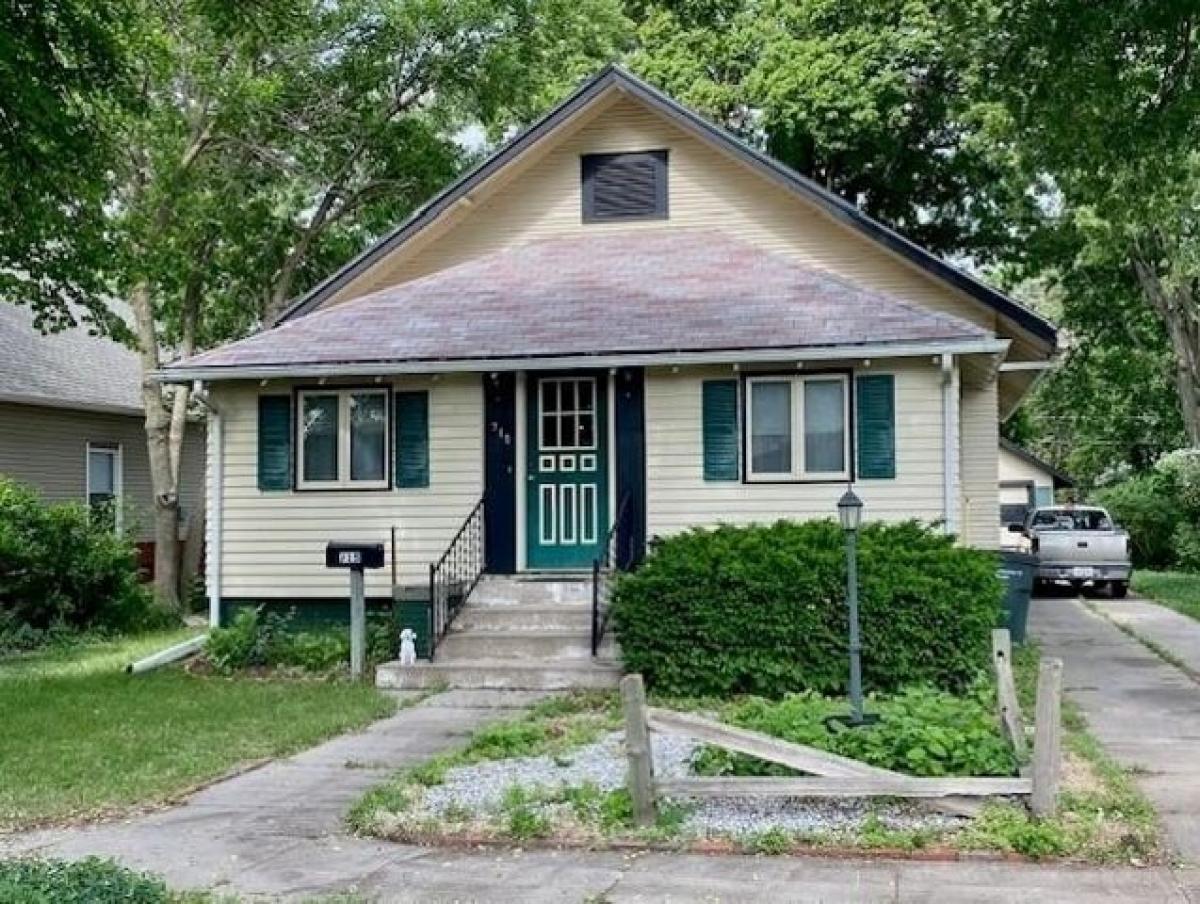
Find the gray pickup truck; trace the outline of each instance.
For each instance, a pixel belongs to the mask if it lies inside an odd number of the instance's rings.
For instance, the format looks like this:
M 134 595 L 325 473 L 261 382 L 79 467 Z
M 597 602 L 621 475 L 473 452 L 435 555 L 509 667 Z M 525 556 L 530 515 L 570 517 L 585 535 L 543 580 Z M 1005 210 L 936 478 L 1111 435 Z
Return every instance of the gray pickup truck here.
M 1056 582 L 1068 582 L 1077 590 L 1107 588 L 1113 597 L 1122 599 L 1127 593 L 1132 570 L 1129 534 L 1114 524 L 1106 509 L 1087 506 L 1050 506 L 1031 509 L 1022 525 L 1013 525 L 1009 528 L 1022 535 L 1024 548 L 1038 558 L 1036 580 L 1041 585 Z

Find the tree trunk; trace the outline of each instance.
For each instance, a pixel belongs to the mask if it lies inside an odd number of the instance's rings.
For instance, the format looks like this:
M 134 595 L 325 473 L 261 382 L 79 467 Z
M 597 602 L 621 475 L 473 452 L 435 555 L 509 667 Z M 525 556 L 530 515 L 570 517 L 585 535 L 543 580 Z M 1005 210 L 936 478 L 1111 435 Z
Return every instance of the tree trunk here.
M 177 440 L 181 448 L 185 421 L 177 426 L 174 422 L 179 400 L 168 410 L 162 386 L 151 377 L 160 364 L 158 342 L 150 286 L 145 280 L 135 286 L 129 301 L 133 310 L 142 366 L 142 393 L 145 412 L 145 424 L 153 497 L 155 596 L 160 605 L 173 612 L 180 611 L 180 563 L 178 537 L 179 508 L 178 491 L 178 452 L 171 454 Z
M 1162 319 L 1170 340 L 1174 359 L 1174 379 L 1182 419 L 1189 443 L 1193 448 L 1200 447 L 1200 303 L 1189 283 L 1177 288 L 1167 286 L 1158 270 L 1142 256 L 1134 255 L 1133 266 L 1140 286 L 1150 306 Z

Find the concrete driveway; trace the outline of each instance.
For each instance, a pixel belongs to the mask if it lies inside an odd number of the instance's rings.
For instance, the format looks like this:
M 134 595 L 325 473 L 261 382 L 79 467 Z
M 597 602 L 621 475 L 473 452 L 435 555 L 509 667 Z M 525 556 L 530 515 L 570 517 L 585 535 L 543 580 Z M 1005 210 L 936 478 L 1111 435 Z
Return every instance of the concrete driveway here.
M 1032 602 L 1030 630 L 1046 654 L 1064 659 L 1064 690 L 1082 709 L 1095 736 L 1118 762 L 1137 771 L 1136 781 L 1160 812 L 1169 843 L 1184 865 L 1179 874 L 1200 901 L 1200 764 L 1200 686 L 1192 677 L 1116 626 L 1105 612 L 1136 630 L 1138 625 L 1152 627 L 1162 647 L 1169 643 L 1184 655 L 1189 648 L 1200 655 L 1200 624 L 1145 601 L 1082 600 L 1065 597 L 1039 597 Z

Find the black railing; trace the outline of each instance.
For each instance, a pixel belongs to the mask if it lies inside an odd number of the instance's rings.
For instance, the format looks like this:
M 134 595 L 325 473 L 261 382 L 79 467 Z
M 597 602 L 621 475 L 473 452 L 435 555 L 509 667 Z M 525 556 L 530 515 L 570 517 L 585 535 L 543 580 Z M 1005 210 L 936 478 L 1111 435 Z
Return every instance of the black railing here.
M 429 574 L 430 608 L 429 654 L 432 661 L 438 646 L 461 607 L 480 580 L 485 569 L 484 499 L 481 498 L 467 517 L 446 550 L 436 563 L 430 563 Z
M 613 578 L 623 565 L 633 559 L 628 551 L 622 551 L 622 545 L 626 531 L 623 527 L 623 517 L 629 499 L 627 495 L 620 500 L 616 515 L 601 545 L 599 556 L 593 560 L 593 577 L 591 643 L 592 657 L 597 655 L 608 626 Z

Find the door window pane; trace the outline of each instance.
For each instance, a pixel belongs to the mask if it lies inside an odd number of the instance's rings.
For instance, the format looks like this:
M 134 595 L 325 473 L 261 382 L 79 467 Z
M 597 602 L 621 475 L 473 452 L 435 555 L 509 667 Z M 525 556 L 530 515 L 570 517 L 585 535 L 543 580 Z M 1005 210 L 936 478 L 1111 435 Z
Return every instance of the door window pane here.
M 309 396 L 303 398 L 303 480 L 308 481 L 335 481 L 338 477 L 338 420 L 339 400 L 336 395 Z
M 791 443 L 791 387 L 789 382 L 760 382 L 751 383 L 751 470 L 757 474 L 785 474 L 791 471 L 792 448 Z
M 386 429 L 386 396 L 381 393 L 357 393 L 350 396 L 350 480 L 355 481 L 385 481 L 387 444 Z
M 542 448 L 554 448 L 558 446 L 558 417 L 555 413 L 542 416 L 541 444 Z
M 595 443 L 594 414 L 588 414 L 580 414 L 578 420 L 578 446 L 582 448 L 593 448 Z
M 845 469 L 845 425 L 844 421 L 845 405 L 845 384 L 840 380 L 809 380 L 804 383 L 804 429 L 805 471 L 811 473 L 842 473 Z

